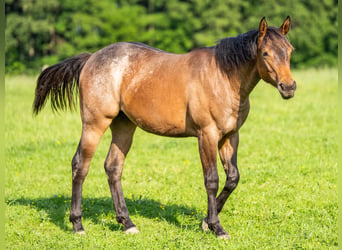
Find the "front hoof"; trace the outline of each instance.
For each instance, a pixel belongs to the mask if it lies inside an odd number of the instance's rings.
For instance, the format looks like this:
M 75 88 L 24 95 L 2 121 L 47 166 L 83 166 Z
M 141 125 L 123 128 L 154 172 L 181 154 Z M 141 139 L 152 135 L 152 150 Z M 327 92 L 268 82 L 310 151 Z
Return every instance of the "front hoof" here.
M 139 229 L 138 231 L 137 227 L 132 227 L 130 228 L 126 230 L 125 229 L 125 234 L 128 235 L 136 234 L 139 233 Z
M 224 230 L 220 224 L 221 223 L 217 223 L 213 225 L 209 225 L 207 222 L 207 218 L 205 218 L 202 223 L 202 227 L 203 231 L 208 232 L 206 231 L 210 231 L 214 233 L 215 233 L 216 237 L 220 239 L 226 240 L 230 239 L 230 237 L 228 233 Z
M 203 231 L 206 232 L 210 231 L 207 221 L 207 218 L 204 218 L 202 222 L 202 225 L 201 226 Z
M 217 235 L 217 238 L 224 240 L 229 240 L 230 238 L 229 234 L 225 233 L 227 234 L 220 235 Z

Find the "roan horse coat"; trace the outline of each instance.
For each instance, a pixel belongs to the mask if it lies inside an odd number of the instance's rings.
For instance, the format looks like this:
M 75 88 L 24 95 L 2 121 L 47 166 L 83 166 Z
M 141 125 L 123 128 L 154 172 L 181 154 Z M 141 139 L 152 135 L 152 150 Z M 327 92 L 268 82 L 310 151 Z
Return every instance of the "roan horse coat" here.
M 261 78 L 276 87 L 284 99 L 292 97 L 296 88 L 296 84 L 290 72 L 290 58 L 293 48 L 285 37 L 290 27 L 290 18 L 287 17 L 280 28 L 268 27 L 264 17 L 260 22 L 259 28 L 232 38 L 221 39 L 216 46 L 197 49 L 185 54 L 172 54 L 138 43 L 127 42 L 112 44 L 92 54 L 86 53 L 71 58 L 45 69 L 38 79 L 33 109 L 36 115 L 42 108 L 49 96 L 53 109 L 73 108 L 75 104 L 75 94 L 79 89 L 80 108 L 82 123 L 82 135 L 75 155 L 72 161 L 72 201 L 70 217 L 75 232 L 84 232 L 81 220 L 82 185 L 88 172 L 90 162 L 102 135 L 109 126 L 112 133 L 112 141 L 105 164 L 105 168 L 118 222 L 124 225 L 126 233 L 138 233 L 137 229 L 129 217 L 121 185 L 121 177 L 125 158 L 131 146 L 133 135 L 137 126 L 149 132 L 160 135 L 178 137 L 193 136 L 198 138 L 199 150 L 204 176 L 204 181 L 208 199 L 208 214 L 201 224 L 204 230 L 210 229 L 220 238 L 226 239 L 230 237 L 221 225 L 218 216 L 229 196 L 238 184 L 239 176 L 237 165 L 237 151 L 239 140 L 238 130 L 246 120 L 249 110 L 249 95 Z M 225 185 L 218 197 L 217 149 L 227 177 Z

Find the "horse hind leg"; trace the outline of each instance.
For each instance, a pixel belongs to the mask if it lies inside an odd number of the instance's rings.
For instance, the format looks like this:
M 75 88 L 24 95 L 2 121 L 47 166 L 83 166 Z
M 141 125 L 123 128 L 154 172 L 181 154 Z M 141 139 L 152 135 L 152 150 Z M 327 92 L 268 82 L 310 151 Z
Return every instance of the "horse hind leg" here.
M 84 233 L 84 228 L 83 228 L 81 219 L 82 215 L 81 209 L 82 195 L 82 189 L 83 183 L 88 173 L 90 163 L 93 156 L 95 152 L 97 146 L 103 134 L 110 124 L 111 120 L 104 118 L 101 123 L 91 124 L 87 124 L 83 123 L 82 135 L 76 152 L 73 158 L 72 163 L 72 192 L 71 209 L 69 219 L 72 223 L 74 232 Z
M 137 126 L 131 122 L 123 113 L 120 113 L 119 116 L 114 119 L 110 127 L 112 132 L 112 140 L 109 152 L 104 165 L 105 170 L 107 174 L 109 187 L 111 192 L 114 207 L 116 215 L 117 222 L 123 224 L 126 234 L 134 234 L 139 232 L 134 223 L 131 221 L 122 190 L 121 179 L 124 163 L 126 156 L 131 146 L 132 142 L 133 135 Z

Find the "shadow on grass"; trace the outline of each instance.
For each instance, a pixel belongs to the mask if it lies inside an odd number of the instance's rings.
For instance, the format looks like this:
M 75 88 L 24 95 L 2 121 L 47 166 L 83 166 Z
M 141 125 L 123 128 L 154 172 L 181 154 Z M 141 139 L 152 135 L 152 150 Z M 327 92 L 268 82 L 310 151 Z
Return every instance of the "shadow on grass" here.
M 171 204 L 164 205 L 157 201 L 152 199 L 143 198 L 135 199 L 126 199 L 126 203 L 131 217 L 136 215 L 159 221 L 166 221 L 179 227 L 187 228 L 187 219 L 192 218 L 199 222 L 204 217 L 203 213 L 194 208 L 181 205 Z M 8 206 L 18 206 L 16 205 L 26 206 L 47 213 L 48 219 L 63 230 L 68 231 L 72 230 L 72 223 L 64 218 L 69 216 L 71 202 L 70 197 L 62 196 L 52 196 L 54 197 L 31 199 L 22 198 L 13 200 L 9 199 L 6 202 Z M 111 198 L 82 198 L 82 218 L 91 220 L 95 224 L 101 224 L 113 231 L 123 230 L 123 226 L 117 223 L 115 219 L 115 212 Z

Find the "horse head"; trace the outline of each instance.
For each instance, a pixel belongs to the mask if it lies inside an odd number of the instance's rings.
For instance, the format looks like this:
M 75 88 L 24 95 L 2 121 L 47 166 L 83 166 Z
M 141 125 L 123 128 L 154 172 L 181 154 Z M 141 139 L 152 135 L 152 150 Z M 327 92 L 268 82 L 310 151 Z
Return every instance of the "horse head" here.
M 293 78 L 290 69 L 290 58 L 294 49 L 286 37 L 286 35 L 290 29 L 291 21 L 289 15 L 284 21 L 280 28 L 268 27 L 265 17 L 260 21 L 258 38 L 257 67 L 260 77 L 265 81 L 276 87 L 284 99 L 288 99 L 294 96 L 294 92 L 296 89 L 296 83 Z

